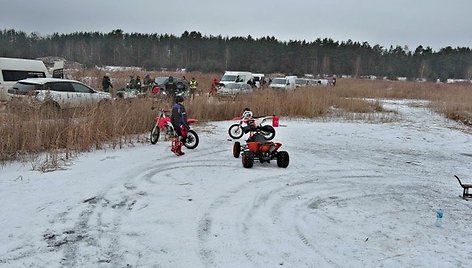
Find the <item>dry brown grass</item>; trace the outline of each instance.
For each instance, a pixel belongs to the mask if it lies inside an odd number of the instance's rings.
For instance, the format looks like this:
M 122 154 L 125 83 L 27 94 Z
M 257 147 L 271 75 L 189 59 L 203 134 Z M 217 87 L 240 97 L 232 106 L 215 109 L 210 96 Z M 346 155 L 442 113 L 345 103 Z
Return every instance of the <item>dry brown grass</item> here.
M 336 87 L 315 87 L 299 89 L 293 92 L 279 92 L 267 89 L 257 91 L 250 95 L 239 98 L 235 101 L 219 101 L 215 98 L 209 98 L 206 93 L 211 81 L 218 74 L 206 74 L 192 73 L 186 75 L 187 79 L 196 76 L 203 94 L 185 102 L 189 116 L 203 121 L 228 120 L 239 115 L 245 107 L 251 108 L 256 115 L 272 115 L 312 118 L 318 117 L 337 116 L 347 119 L 373 120 L 385 113 L 378 99 L 406 98 L 431 100 L 431 108 L 442 113 L 447 117 L 472 125 L 472 87 L 468 85 L 451 85 L 427 83 L 357 80 L 339 79 Z M 32 161 L 39 155 L 45 156 L 47 160 L 41 166 L 47 166 L 56 163 L 62 158 L 66 159 L 81 152 L 107 148 L 117 148 L 138 142 L 147 142 L 147 138 L 157 110 L 152 108 L 171 109 L 171 101 L 146 98 L 129 101 L 125 100 L 117 101 L 108 106 L 63 111 L 53 119 L 44 118 L 38 111 L 25 105 L 12 105 L 1 113 L 0 138 L 0 163 L 12 160 Z M 94 81 L 100 81 L 103 75 L 101 71 L 83 71 L 79 74 L 85 77 L 95 77 Z M 130 73 L 112 73 L 113 79 L 123 79 L 125 84 Z M 151 77 L 173 75 L 178 77 L 178 73 L 154 73 Z M 80 81 L 79 77 L 71 77 Z

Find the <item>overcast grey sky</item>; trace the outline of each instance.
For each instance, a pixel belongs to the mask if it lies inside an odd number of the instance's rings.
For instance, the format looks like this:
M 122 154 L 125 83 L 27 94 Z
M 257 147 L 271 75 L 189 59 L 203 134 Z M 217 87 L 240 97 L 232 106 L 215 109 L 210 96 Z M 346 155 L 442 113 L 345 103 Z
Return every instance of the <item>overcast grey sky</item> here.
M 361 42 L 367 41 L 372 46 L 378 44 L 386 48 L 397 45 L 406 46 L 413 52 L 418 45 L 429 46 L 436 50 L 448 46 L 472 47 L 472 31 L 471 0 L 453 0 L 449 1 L 429 0 L 398 0 L 394 1 L 372 0 L 239 0 L 232 1 L 222 0 L 173 0 L 169 1 L 151 0 L 0 0 L 0 29 L 14 29 L 30 33 L 35 32 L 44 36 L 55 32 L 62 33 L 70 33 L 79 31 L 108 33 L 115 29 L 121 29 L 127 33 L 139 32 L 144 33 L 173 34 L 179 36 L 185 31 L 198 31 L 204 35 L 245 36 L 250 35 L 254 38 L 273 36 L 281 41 L 296 40 L 314 41 L 318 38 L 331 38 L 337 41 L 345 41 L 349 39 Z

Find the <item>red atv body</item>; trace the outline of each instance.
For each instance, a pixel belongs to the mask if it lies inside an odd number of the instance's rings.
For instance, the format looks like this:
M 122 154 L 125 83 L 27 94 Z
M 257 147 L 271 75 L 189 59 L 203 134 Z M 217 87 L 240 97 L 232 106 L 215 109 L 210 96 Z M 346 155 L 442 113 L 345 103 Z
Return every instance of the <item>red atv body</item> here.
M 276 142 L 253 139 L 249 138 L 245 145 L 243 145 L 239 142 L 235 142 L 233 146 L 233 156 L 238 159 L 241 154 L 242 163 L 244 168 L 249 168 L 253 167 L 254 161 L 258 160 L 261 163 L 267 162 L 268 164 L 272 160 L 276 159 L 278 167 L 287 168 L 289 164 L 289 156 L 288 152 L 284 151 L 279 151 L 279 149 L 283 144 Z

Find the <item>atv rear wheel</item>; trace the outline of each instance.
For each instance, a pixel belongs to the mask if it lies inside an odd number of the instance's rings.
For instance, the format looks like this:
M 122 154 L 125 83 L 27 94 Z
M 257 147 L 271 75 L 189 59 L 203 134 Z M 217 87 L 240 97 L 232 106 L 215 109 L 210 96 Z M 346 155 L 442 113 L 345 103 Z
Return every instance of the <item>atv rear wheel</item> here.
M 242 163 L 244 168 L 252 168 L 254 163 L 254 156 L 252 152 L 248 151 L 247 151 L 242 154 Z
M 288 152 L 284 151 L 281 151 L 277 153 L 277 163 L 278 167 L 285 168 L 287 168 L 289 164 L 289 156 Z
M 239 158 L 241 151 L 241 146 L 240 142 L 235 142 L 233 146 L 233 155 L 235 158 Z

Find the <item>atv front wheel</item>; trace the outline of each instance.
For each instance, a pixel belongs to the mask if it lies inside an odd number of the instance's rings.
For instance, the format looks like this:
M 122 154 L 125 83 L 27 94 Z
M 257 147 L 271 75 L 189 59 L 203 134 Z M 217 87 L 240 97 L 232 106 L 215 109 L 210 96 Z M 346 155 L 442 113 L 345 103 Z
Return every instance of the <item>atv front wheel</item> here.
M 233 146 L 233 155 L 235 158 L 239 158 L 241 151 L 241 146 L 240 142 L 235 142 Z
M 252 168 L 254 163 L 254 156 L 252 152 L 251 151 L 247 151 L 242 154 L 242 163 L 244 168 Z

